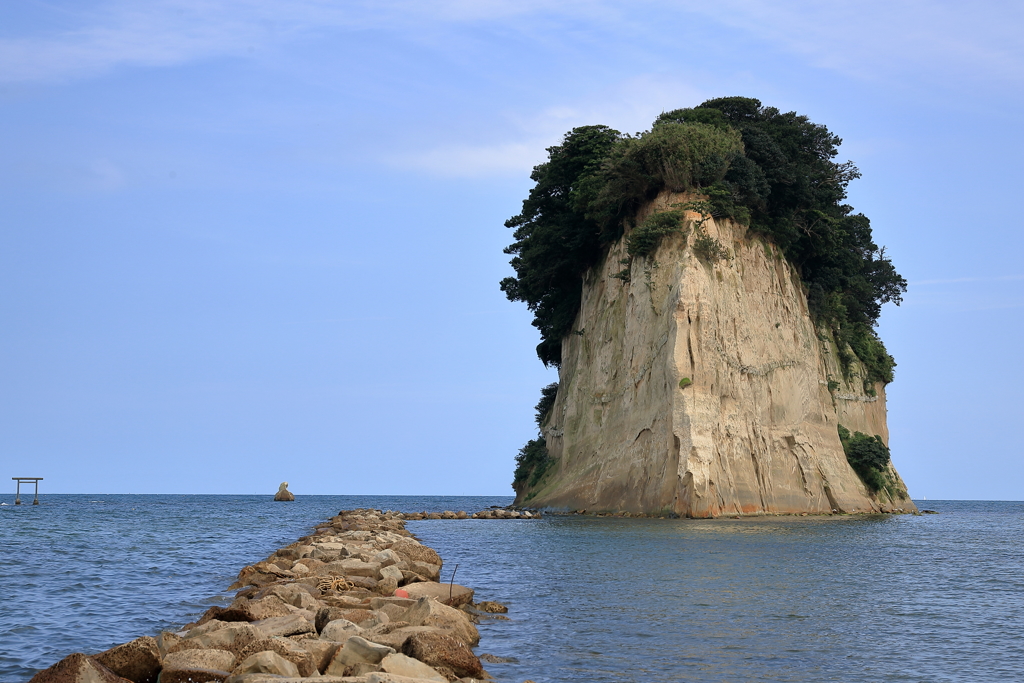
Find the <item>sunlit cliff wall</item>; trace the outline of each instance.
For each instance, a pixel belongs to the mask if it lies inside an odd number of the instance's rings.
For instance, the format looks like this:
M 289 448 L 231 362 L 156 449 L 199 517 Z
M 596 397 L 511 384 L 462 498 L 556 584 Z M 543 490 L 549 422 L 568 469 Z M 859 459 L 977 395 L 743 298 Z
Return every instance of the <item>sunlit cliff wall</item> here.
M 708 221 L 704 227 L 731 253 L 731 258 L 708 262 L 692 250 L 693 234 L 666 236 L 651 257 L 634 259 L 629 282 L 614 278 L 626 253 L 623 238 L 587 276 L 575 331 L 564 340 L 558 395 L 542 429 L 554 463 L 535 487 L 521 490 L 517 502 L 535 506 L 675 514 L 697 517 L 783 513 L 869 512 L 887 508 L 915 509 L 904 493 L 872 495 L 845 459 L 836 424 L 888 440 L 884 386 L 876 383 L 873 396 L 867 394 L 858 362 L 844 378 L 831 336 L 814 328 L 800 277 L 775 248 L 732 221 Z M 687 198 L 666 192 L 644 210 L 637 220 Z M 889 473 L 902 493 L 906 489 L 893 468 Z

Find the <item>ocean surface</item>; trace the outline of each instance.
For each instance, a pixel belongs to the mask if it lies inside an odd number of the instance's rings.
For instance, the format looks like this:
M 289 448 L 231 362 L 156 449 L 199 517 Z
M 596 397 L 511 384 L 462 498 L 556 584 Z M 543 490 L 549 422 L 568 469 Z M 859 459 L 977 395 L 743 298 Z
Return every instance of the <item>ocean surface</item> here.
M 458 565 L 456 581 L 477 590 L 477 599 L 498 600 L 509 605 L 509 621 L 484 621 L 478 651 L 516 660 L 486 667 L 501 682 L 791 681 L 843 681 L 984 682 L 1024 680 L 1024 502 L 922 501 L 919 506 L 940 511 L 940 515 L 730 520 L 671 520 L 550 516 L 538 521 L 503 520 L 415 521 L 406 527 L 443 556 L 445 580 Z M 228 587 L 240 568 L 297 539 L 340 509 L 362 507 L 408 511 L 475 510 L 512 501 L 505 497 L 300 496 L 294 504 L 274 504 L 267 496 L 43 495 L 40 506 L 0 506 L 0 683 L 19 683 L 74 651 L 94 653 L 138 636 L 181 627 L 212 605 L 230 602 Z

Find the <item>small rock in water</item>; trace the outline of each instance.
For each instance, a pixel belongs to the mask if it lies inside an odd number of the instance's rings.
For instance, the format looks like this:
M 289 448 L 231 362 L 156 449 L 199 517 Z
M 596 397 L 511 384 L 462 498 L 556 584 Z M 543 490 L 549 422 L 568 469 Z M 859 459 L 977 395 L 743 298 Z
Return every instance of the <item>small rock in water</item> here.
M 289 502 L 295 500 L 294 494 L 287 490 L 288 482 L 282 482 L 279 487 L 278 491 L 274 497 L 274 501 L 282 501 Z
M 478 610 L 489 613 L 508 613 L 508 608 L 504 605 L 495 601 L 483 601 L 474 605 Z
M 479 656 L 480 660 L 490 663 L 518 663 L 517 658 L 507 657 L 502 657 L 484 653 Z

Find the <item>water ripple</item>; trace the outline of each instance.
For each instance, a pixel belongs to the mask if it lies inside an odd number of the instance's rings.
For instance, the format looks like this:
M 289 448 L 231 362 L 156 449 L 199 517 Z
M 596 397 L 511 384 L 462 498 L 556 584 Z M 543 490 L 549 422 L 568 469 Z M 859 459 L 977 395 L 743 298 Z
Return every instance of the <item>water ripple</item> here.
M 0 506 L 0 551 L 3 563 L 0 608 L 0 682 L 20 683 L 72 652 L 98 652 L 141 635 L 154 635 L 164 629 L 180 627 L 214 604 L 225 604 L 231 597 L 225 591 L 241 568 L 310 532 L 313 526 L 342 509 L 360 507 L 427 510 L 464 509 L 511 502 L 509 498 L 480 498 L 329 496 L 300 496 L 295 503 L 275 503 L 267 496 L 105 496 L 41 495 L 41 505 Z

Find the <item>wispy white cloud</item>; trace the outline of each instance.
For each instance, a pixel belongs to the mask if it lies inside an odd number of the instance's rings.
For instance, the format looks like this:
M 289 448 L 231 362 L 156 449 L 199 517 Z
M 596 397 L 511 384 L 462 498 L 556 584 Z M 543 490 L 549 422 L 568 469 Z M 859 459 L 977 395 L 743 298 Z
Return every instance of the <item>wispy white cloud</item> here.
M 249 48 L 291 41 L 315 31 L 381 29 L 409 32 L 410 37 L 467 25 L 490 23 L 522 33 L 543 33 L 547 17 L 568 18 L 589 30 L 603 30 L 614 36 L 627 22 L 631 30 L 662 36 L 671 29 L 662 21 L 643 22 L 645 14 L 684 19 L 696 15 L 764 42 L 767 46 L 802 56 L 816 66 L 863 78 L 903 78 L 916 75 L 940 80 L 970 75 L 973 80 L 1024 80 L 1024 44 L 1018 38 L 1019 27 L 1024 24 L 1024 4 L 992 0 L 967 3 L 918 0 L 861 0 L 855 3 L 823 2 L 807 0 L 672 0 L 641 0 L 628 4 L 615 0 L 565 0 L 555 5 L 534 0 L 393 0 L 389 1 L 341 0 L 153 0 L 143 3 L 120 0 L 103 0 L 91 10 L 79 11 L 79 26 L 46 32 L 29 31 L 24 36 L 9 27 L 0 43 L 0 81 L 48 81 L 94 75 L 119 66 L 169 66 L 217 55 L 246 54 Z
M 943 279 L 932 279 L 909 282 L 910 286 L 937 285 L 971 283 L 998 282 L 1017 281 L 1024 281 L 1024 275 L 1009 275 L 1005 276 L 973 277 L 966 277 Z
M 576 101 L 569 101 L 549 106 L 531 115 L 508 116 L 506 134 L 511 140 L 498 144 L 486 143 L 476 146 L 459 143 L 442 145 L 387 158 L 392 165 L 415 168 L 439 175 L 459 177 L 475 177 L 498 174 L 523 174 L 546 159 L 546 148 L 559 143 L 565 133 L 575 127 L 596 124 L 608 125 L 625 133 L 632 133 L 648 128 L 657 114 L 686 102 L 698 103 L 709 96 L 698 88 L 672 77 L 645 75 L 615 83 Z
M 692 0 L 684 4 L 688 11 L 704 15 L 724 25 L 742 30 L 778 48 L 804 56 L 817 66 L 868 79 L 905 78 L 911 74 L 950 81 L 969 75 L 975 80 L 1019 81 L 1024 79 L 1024 45 L 1019 38 L 1019 31 L 1024 22 L 1024 5 L 993 0 L 967 3 L 929 0 L 859 0 L 855 2 L 821 2 L 817 0 L 720 0 L 714 3 Z
M 430 149 L 405 155 L 388 157 L 384 160 L 392 165 L 425 171 L 430 174 L 454 177 L 476 177 L 509 174 L 521 174 L 542 161 L 544 153 L 544 143 L 513 142 L 504 144 L 475 146 L 455 145 Z
M 285 43 L 316 31 L 386 28 L 424 31 L 440 25 L 504 20 L 538 11 L 539 2 L 441 0 L 374 2 L 370 1 L 292 0 L 286 3 L 275 0 L 154 0 L 144 3 L 121 0 L 106 0 L 91 10 L 79 11 L 79 26 L 15 37 L 0 38 L 0 82 L 35 82 L 94 76 L 119 66 L 170 66 L 221 55 L 245 55 L 253 48 Z M 584 0 L 563 4 L 561 12 L 577 10 L 595 3 Z M 18 35 L 8 26 L 7 35 Z

